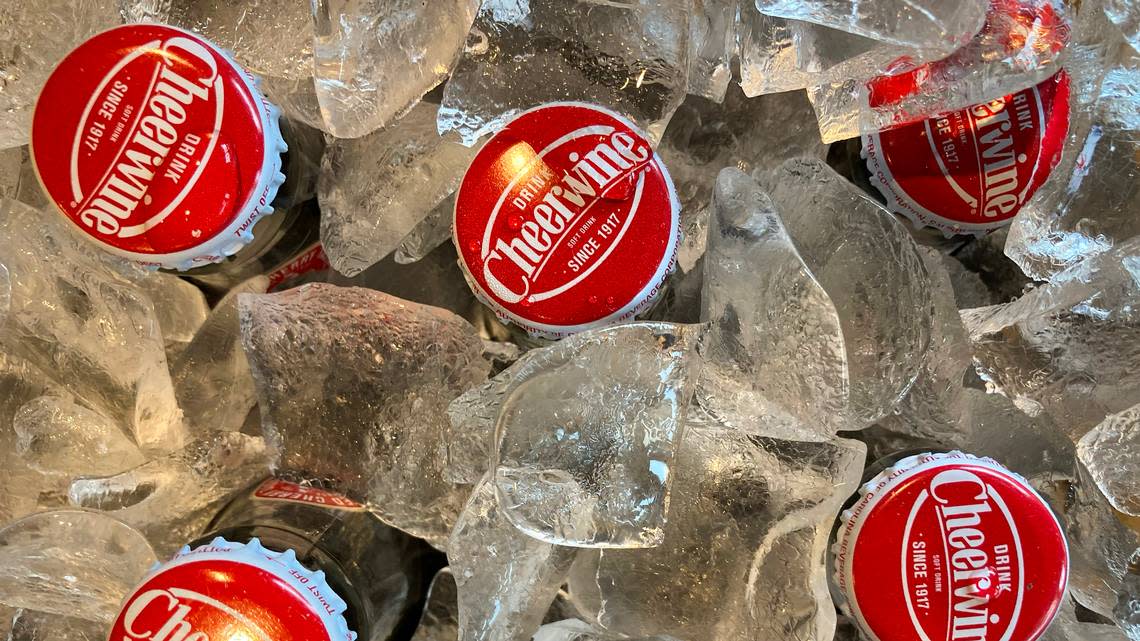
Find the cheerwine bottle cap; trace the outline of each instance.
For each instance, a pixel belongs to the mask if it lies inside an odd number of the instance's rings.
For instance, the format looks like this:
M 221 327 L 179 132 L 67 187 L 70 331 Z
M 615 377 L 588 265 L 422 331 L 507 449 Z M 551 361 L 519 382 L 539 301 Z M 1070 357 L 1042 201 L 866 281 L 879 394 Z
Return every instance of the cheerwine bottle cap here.
M 1069 124 L 1070 77 L 1063 70 L 1037 86 L 983 104 L 863 136 L 863 151 L 872 184 L 884 195 L 889 209 L 910 219 L 918 227 L 928 226 L 940 230 L 944 235 L 965 234 L 981 235 L 1007 225 L 1047 178 L 1060 159 Z
M 278 126 L 279 111 L 260 94 L 254 78 L 218 48 L 191 32 L 160 24 L 134 24 L 113 28 L 95 35 L 67 55 L 50 75 L 36 103 L 31 132 L 31 152 L 41 183 L 54 204 L 76 226 L 105 250 L 144 265 L 182 270 L 219 262 L 252 241 L 252 228 L 259 218 L 272 212 L 271 202 L 283 180 L 280 155 L 286 151 Z
M 988 639 L 1004 641 L 1033 641 L 1042 635 L 1054 617 L 1064 596 L 1068 572 L 1068 548 L 1056 516 L 1026 480 L 989 459 L 952 451 L 905 458 L 864 485 L 859 500 L 843 514 L 833 551 L 835 579 L 841 605 L 872 640 L 883 641 L 949 641 L 965 639 Z
M 455 204 L 454 239 L 462 265 L 472 290 L 502 318 L 536 336 L 558 338 L 587 329 L 630 320 L 653 302 L 675 262 L 679 238 L 679 203 L 669 174 L 644 134 L 628 119 L 595 105 L 567 102 L 546 104 L 520 114 L 481 148 L 463 179 Z
M 237 639 L 256 641 L 354 641 L 357 634 L 349 631 L 343 613 L 347 605 L 326 583 L 323 573 L 306 569 L 298 563 L 293 550 L 281 553 L 264 549 L 255 538 L 245 545 L 216 538 L 209 544 L 193 549 L 185 548 L 172 560 L 155 568 L 125 600 L 111 630 L 110 639 L 139 641 Z

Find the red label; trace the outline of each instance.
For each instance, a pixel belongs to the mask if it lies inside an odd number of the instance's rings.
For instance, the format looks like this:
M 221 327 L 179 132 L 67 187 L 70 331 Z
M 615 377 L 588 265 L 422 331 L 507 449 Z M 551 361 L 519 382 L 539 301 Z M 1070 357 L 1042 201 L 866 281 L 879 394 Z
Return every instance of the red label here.
M 316 488 L 276 479 L 268 479 L 260 485 L 254 493 L 254 497 L 260 499 L 307 504 L 346 510 L 363 510 L 364 506 L 341 495 Z
M 953 454 L 924 456 L 918 465 L 877 479 L 846 521 L 836 549 L 837 579 L 854 617 L 881 641 L 1030 641 L 1039 637 L 1049 625 L 1065 593 L 1067 574 L 1067 547 L 1058 522 L 1043 500 L 1023 481 L 989 460 Z
M 217 641 L 237 639 L 255 641 L 347 641 L 332 638 L 324 622 L 294 587 L 275 573 L 243 562 L 211 559 L 179 564 L 161 570 L 136 589 L 124 603 L 109 638 L 115 641 Z
M 268 291 L 274 291 L 281 285 L 287 283 L 297 277 L 314 272 L 327 270 L 331 265 L 324 251 L 322 245 L 318 242 L 309 247 L 287 263 L 272 271 L 269 275 Z
M 1069 121 L 1069 77 L 1063 71 L 1036 87 L 980 105 L 862 137 L 871 181 L 882 191 L 890 209 L 917 222 L 950 233 L 980 233 L 1009 224 L 1025 202 L 1036 192 L 1060 159 Z
M 31 150 L 44 188 L 61 211 L 86 233 L 110 249 L 142 258 L 185 251 L 199 246 L 226 231 L 226 243 L 249 231 L 238 218 L 248 215 L 250 227 L 258 215 L 253 205 L 273 196 L 266 182 L 266 126 L 273 108 L 253 90 L 248 76 L 217 49 L 189 32 L 162 25 L 140 24 L 120 27 L 97 34 L 66 56 L 48 79 L 37 102 L 32 129 Z
M 458 193 L 455 215 L 455 243 L 475 291 L 504 317 L 532 332 L 554 337 L 631 318 L 651 301 L 674 263 L 679 231 L 679 206 L 671 179 L 648 141 L 632 123 L 613 113 L 594 106 L 576 103 L 555 103 L 524 112 L 488 141 L 469 167 Z

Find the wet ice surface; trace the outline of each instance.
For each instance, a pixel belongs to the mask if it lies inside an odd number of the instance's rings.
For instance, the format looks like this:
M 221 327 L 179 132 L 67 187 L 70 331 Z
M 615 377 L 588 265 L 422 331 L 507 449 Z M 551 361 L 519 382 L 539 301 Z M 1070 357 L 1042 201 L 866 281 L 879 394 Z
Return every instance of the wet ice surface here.
M 268 286 L 268 279 L 262 275 L 235 287 L 221 299 L 171 367 L 175 392 L 189 428 L 195 433 L 239 430 L 247 415 L 256 403 L 256 392 L 247 359 L 242 349 L 238 312 L 239 296 L 246 293 L 263 294 Z
M 539 368 L 526 373 L 503 401 L 497 424 L 498 458 L 494 481 L 504 516 L 529 535 L 551 543 L 593 547 L 650 547 L 660 543 L 667 516 L 673 461 L 700 366 L 697 345 L 700 335 L 698 327 L 657 323 L 637 323 L 577 334 L 546 350 L 544 357 L 528 361 Z
M 184 432 L 167 367 L 163 338 L 153 303 L 144 291 L 107 266 L 107 259 L 75 236 L 60 220 L 13 201 L 0 201 L 0 279 L 10 283 L 10 306 L 0 337 L 5 347 L 49 373 L 76 395 L 114 420 L 123 421 L 141 448 L 167 452 L 182 445 Z
M 431 230 L 416 228 L 430 216 L 437 213 L 435 240 L 444 229 L 444 237 L 450 234 L 451 212 L 443 205 L 459 186 L 464 172 L 474 155 L 474 150 L 441 138 L 436 131 L 436 106 L 420 102 L 412 111 L 387 128 L 355 140 L 333 140 L 322 162 L 319 199 L 322 207 L 322 243 L 335 269 L 348 276 L 356 275 L 397 249 L 408 235 L 415 231 L 432 236 Z M 409 253 L 422 255 L 433 249 L 432 240 L 419 241 L 418 252 L 415 239 L 410 239 Z
M 946 47 L 948 43 L 964 43 L 975 35 L 982 26 L 989 3 L 984 0 L 784 0 L 756 0 L 755 7 L 768 15 L 814 23 L 851 33 L 904 46 L 921 47 L 927 46 Z
M 303 79 L 312 77 L 313 58 L 312 25 L 306 5 L 290 0 L 254 0 L 239 2 L 228 0 L 119 0 L 125 18 L 131 22 L 156 22 L 174 25 L 194 32 L 231 53 L 244 68 L 258 75 L 290 79 Z
M 3 89 L 0 93 L 0 149 L 27 144 L 35 101 L 43 84 L 56 64 L 72 49 L 93 34 L 116 25 L 121 20 L 115 0 L 49 0 L 35 3 L 7 2 L 0 6 L 0 76 L 3 80 Z
M 1101 491 L 1116 510 L 1135 517 L 1140 517 L 1140 477 L 1137 472 L 1140 468 L 1140 406 L 1133 406 L 1122 412 L 1111 415 L 1080 439 L 1077 452 L 1080 459 Z
M 1057 71 L 1071 42 L 1078 39 L 1089 48 L 1104 53 L 1106 20 L 1094 2 L 1079 12 L 1058 0 L 1003 0 L 991 3 L 985 26 L 969 42 L 946 57 L 914 66 L 898 69 L 891 75 L 869 77 L 861 76 L 824 82 L 810 90 L 824 142 L 832 142 L 981 103 L 1034 86 Z
M 331 134 L 343 138 L 360 137 L 386 125 L 413 107 L 421 97 L 445 79 L 462 49 L 479 3 L 475 0 L 326 0 L 312 3 L 314 31 L 314 72 L 317 96 L 322 114 Z
M 151 300 L 165 344 L 168 361 L 173 362 L 175 357 L 185 348 L 205 321 L 210 311 L 202 291 L 189 282 L 170 274 L 160 272 L 144 273 L 135 281 Z
M 448 546 L 448 558 L 458 587 L 459 641 L 509 641 L 525 638 L 538 628 L 546 611 L 555 597 L 576 554 L 576 549 L 558 547 L 523 534 L 510 523 L 502 512 L 493 483 L 487 478 L 476 488 L 460 514 Z
M 687 93 L 720 103 L 724 98 L 732 83 L 731 61 L 736 49 L 736 3 L 732 0 L 694 0 L 690 24 L 688 82 Z
M 866 427 L 889 412 L 900 401 L 915 380 L 929 344 L 933 312 L 929 279 L 913 238 L 893 216 L 819 160 L 789 160 L 777 171 L 756 173 L 761 185 L 765 188 L 807 267 L 830 297 L 839 316 L 846 345 L 851 408 L 848 413 L 848 430 Z
M 591 102 L 609 108 L 633 120 L 658 141 L 671 114 L 683 100 L 687 86 L 691 0 L 611 2 L 600 3 L 587 0 L 488 0 L 482 4 L 462 54 L 446 87 L 438 121 L 439 133 L 456 132 L 467 146 L 502 127 L 515 114 L 543 103 L 564 100 Z
M 828 437 L 844 426 L 849 397 L 847 352 L 840 319 L 834 304 L 802 259 L 770 201 L 753 178 L 735 169 L 724 169 L 717 180 L 713 199 L 715 208 L 704 265 L 703 319 L 713 324 L 702 346 L 707 361 L 698 390 L 698 403 L 725 424 L 755 434 Z
M 1134 239 L 1098 256 L 1078 264 L 1057 276 L 1055 284 L 1042 285 L 1010 304 L 963 311 L 963 318 L 974 346 L 974 357 L 980 375 L 993 387 L 1013 400 L 1029 414 L 1048 412 L 1075 442 L 1109 415 L 1129 408 L 1140 395 L 1140 381 L 1135 364 L 1140 361 L 1140 344 L 1136 307 L 1140 289 L 1136 257 L 1140 251 L 1140 240 Z
M 216 512 L 234 493 L 269 475 L 269 456 L 262 438 L 234 432 L 216 432 L 204 435 L 177 452 L 150 460 L 139 466 L 116 475 L 75 479 L 69 488 L 69 500 L 76 506 L 104 511 L 140 530 L 164 558 L 200 535 Z
M 750 436 L 737 431 L 690 423 L 678 454 L 670 511 L 662 546 L 646 550 L 584 550 L 570 573 L 570 592 L 579 608 L 607 630 L 633 636 L 670 635 L 680 638 L 752 639 L 771 638 L 829 641 L 834 631 L 835 614 L 828 591 L 823 559 L 834 519 L 844 498 L 855 489 L 862 468 L 864 447 L 853 441 L 804 442 Z
M 141 464 L 146 460 L 138 448 L 115 422 L 66 398 L 43 396 L 24 404 L 11 422 L 16 435 L 15 453 L 34 469 L 45 474 L 63 474 L 68 476 L 113 474 Z
M 1005 252 L 1030 276 L 1039 280 L 1052 279 L 1067 268 L 1140 234 L 1140 222 L 1135 214 L 1140 206 L 1140 116 L 1140 57 L 1129 50 L 1126 61 L 1108 70 L 1102 82 L 1096 82 L 1105 71 L 1099 58 L 1091 65 L 1071 66 L 1074 82 L 1073 115 L 1061 162 L 1054 170 L 1052 176 L 1023 208 L 1011 226 Z
M 95 512 L 64 510 L 33 515 L 0 528 L 0 566 L 6 579 L 0 591 L 0 602 L 12 607 L 33 609 L 58 615 L 105 622 L 114 618 L 123 597 L 157 560 L 154 551 L 141 534 L 118 520 Z
M 338 490 L 368 500 L 371 510 L 387 522 L 442 547 L 470 488 L 454 484 L 442 477 L 445 465 L 444 440 L 448 430 L 447 403 L 486 378 L 489 369 L 478 334 L 466 321 L 445 310 L 405 301 L 374 290 L 313 284 L 271 295 L 243 295 L 239 301 L 243 345 L 255 379 L 266 438 L 272 449 L 276 466 L 332 480 Z

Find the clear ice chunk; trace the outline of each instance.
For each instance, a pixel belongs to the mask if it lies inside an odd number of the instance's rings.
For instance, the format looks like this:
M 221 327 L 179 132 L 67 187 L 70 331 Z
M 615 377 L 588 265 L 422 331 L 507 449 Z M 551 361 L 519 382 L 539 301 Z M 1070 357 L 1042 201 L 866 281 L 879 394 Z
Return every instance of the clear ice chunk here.
M 70 501 L 74 506 L 104 511 L 140 530 L 164 558 L 201 534 L 221 506 L 234 493 L 270 475 L 269 456 L 262 438 L 235 432 L 218 432 L 201 437 L 177 452 L 151 460 L 140 466 L 112 476 L 80 478 L 72 482 L 69 491 Z
M 791 639 L 831 641 L 837 619 L 827 586 L 824 557 L 835 518 L 844 499 L 857 488 L 865 452 L 863 444 L 841 439 L 820 442 L 792 441 L 753 436 L 738 431 L 690 424 L 678 453 L 670 513 L 662 546 L 650 549 L 583 551 L 571 570 L 568 591 L 592 622 L 613 632 L 633 636 L 670 635 L 682 639 Z
M 43 396 L 29 402 L 19 409 L 12 423 L 16 437 L 15 452 L 34 469 L 45 474 L 61 474 L 70 476 L 114 474 L 144 463 L 147 459 L 117 423 L 66 398 Z
M 459 619 L 459 641 L 514 641 L 529 638 L 539 627 L 548 608 L 555 598 L 577 553 L 577 549 L 556 546 L 525 535 L 514 527 L 502 512 L 493 481 L 487 478 L 475 488 L 458 519 L 448 545 L 448 558 L 458 589 Z
M 203 293 L 198 287 L 176 276 L 161 272 L 147 273 L 135 281 L 152 302 L 165 345 L 168 358 L 171 362 L 183 350 L 206 320 L 210 310 Z
M 85 620 L 73 617 L 24 609 L 18 611 L 11 620 L 12 629 L 6 641 L 87 641 L 103 641 L 107 638 L 110 626 L 107 622 Z M 0 623 L 0 634 L 4 626 Z
M 56 213 L 38 211 L 11 200 L 0 201 L 0 262 L 10 287 L 8 317 L 0 326 L 0 339 L 7 347 L 49 373 L 72 392 L 113 419 L 123 421 L 143 450 L 171 451 L 184 443 L 184 431 L 169 375 L 160 326 L 153 305 L 146 293 L 103 264 L 105 259 L 72 234 Z
M 1066 599 L 1056 617 L 1052 623 L 1041 638 L 1042 641 L 1129 641 L 1120 628 L 1113 625 L 1101 623 L 1085 622 L 1079 621 L 1072 600 Z
M 755 0 L 756 9 L 766 14 L 787 19 L 809 22 L 901 46 L 920 47 L 963 44 L 972 38 L 982 27 L 989 4 L 988 0 L 878 0 L 871 2 L 860 0 Z
M 1109 19 L 1121 29 L 1129 43 L 1135 51 L 1140 51 L 1140 6 L 1133 0 L 1104 0 L 1104 9 Z
M 32 515 L 9 524 L 0 531 L 0 570 L 6 578 L 0 590 L 0 601 L 9 606 L 94 621 L 110 622 L 117 614 L 121 601 L 157 560 L 153 549 L 139 532 L 118 520 L 96 512 L 77 510 L 62 510 Z
M 648 548 L 660 543 L 667 514 L 673 461 L 700 366 L 698 353 L 699 327 L 661 323 L 633 323 L 577 334 L 549 348 L 541 369 L 516 386 L 504 400 L 495 430 L 500 439 L 494 481 L 502 514 L 527 535 L 555 544 L 588 547 Z
M 421 618 L 410 641 L 457 641 L 459 634 L 458 590 L 456 580 L 450 568 L 445 568 L 436 574 L 431 583 Z
M 1136 314 L 1140 300 L 1140 237 L 1074 266 L 1056 276 L 1054 284 L 1041 285 L 1012 303 L 963 311 L 962 316 L 974 346 L 974 359 L 979 373 L 991 387 L 1010 398 L 1028 413 L 1048 412 L 1075 442 L 1109 415 L 1126 410 L 1140 400 L 1140 320 Z
M 399 246 L 394 254 L 394 260 L 401 264 L 409 264 L 421 260 L 437 248 L 450 240 L 452 236 L 452 223 L 455 207 L 455 193 L 442 201 L 415 226 L 400 242 Z
M 410 233 L 455 192 L 475 151 L 439 136 L 435 126 L 436 106 L 421 102 L 402 118 L 387 128 L 355 140 L 333 140 L 322 162 L 319 196 L 322 211 L 321 236 L 323 245 L 334 268 L 347 276 L 357 275 L 395 250 Z
M 479 10 L 462 55 L 445 89 L 438 119 L 439 133 L 456 132 L 467 146 L 500 129 L 513 116 L 529 108 L 552 101 L 585 101 L 607 107 L 635 121 L 654 141 L 659 140 L 672 113 L 683 100 L 688 83 L 691 0 L 631 0 L 627 2 L 598 2 L 590 0 L 485 0 Z
M 1082 66 L 1069 66 L 1075 76 L 1071 123 L 1061 162 L 1053 171 L 1050 178 L 1019 212 L 1010 229 L 1005 251 L 1030 277 L 1039 280 L 1051 279 L 1067 268 L 1140 234 L 1140 164 L 1140 56 L 1129 50 L 1129 60 L 1105 71 L 1099 58 Z M 1095 82 L 1103 74 L 1103 82 Z
M 736 0 L 694 0 L 690 26 L 688 81 L 687 93 L 719 103 L 723 100 L 732 80 L 731 62 L 736 50 L 737 16 L 738 9 Z
M 244 68 L 260 76 L 273 76 L 290 80 L 311 78 L 313 74 L 313 55 L 312 26 L 306 5 L 292 0 L 251 0 L 240 2 L 229 0 L 118 0 L 127 22 L 156 22 L 174 25 L 194 32 L 230 52 Z
M 545 624 L 534 633 L 532 641 L 674 641 L 679 641 L 672 637 L 660 636 L 631 638 L 596 628 L 578 619 L 565 619 Z
M 1077 454 L 1102 492 L 1114 509 L 1134 517 L 1140 517 L 1140 444 L 1140 405 L 1136 405 L 1120 413 L 1111 415 L 1081 438 L 1078 444 Z
M 827 438 L 844 427 L 849 395 L 847 351 L 840 318 L 832 301 L 802 259 L 770 201 L 753 178 L 732 167 L 719 173 L 713 198 L 715 214 L 710 226 L 704 266 L 703 320 L 712 324 L 701 348 L 707 362 L 696 393 L 699 405 L 723 424 L 752 433 L 793 438 Z
M 313 53 L 317 98 L 329 132 L 340 138 L 357 138 L 385 126 L 410 109 L 428 92 L 446 78 L 462 49 L 479 5 L 477 0 L 315 0 L 311 3 L 314 29 Z
M 484 381 L 489 370 L 481 341 L 471 324 L 445 310 L 402 300 L 378 291 L 312 284 L 274 294 L 241 296 L 238 303 L 244 347 L 256 385 L 265 436 L 271 446 L 276 467 L 328 479 L 341 491 L 369 502 L 370 509 L 389 524 L 443 546 L 470 489 L 444 479 L 448 403 L 468 389 Z
M 172 366 L 171 371 L 175 393 L 189 429 L 196 433 L 239 430 L 256 401 L 256 392 L 247 359 L 241 347 L 241 338 L 238 314 L 238 297 L 244 293 L 262 294 L 268 289 L 269 279 L 264 276 L 258 276 L 235 287 L 222 298 Z
M 820 160 L 792 159 L 776 171 L 758 174 L 806 265 L 830 297 L 838 313 L 846 343 L 850 397 L 848 430 L 869 426 L 894 408 L 915 381 L 930 342 L 933 313 L 930 280 L 913 238 L 897 219 Z
M 4 85 L 0 95 L 0 150 L 28 143 L 34 106 L 40 90 L 57 63 L 68 53 L 91 35 L 119 24 L 121 18 L 115 0 L 47 0 L 43 2 L 5 2 L 0 9 L 0 81 Z
M 890 73 L 874 76 L 860 75 L 829 79 L 809 89 L 824 142 L 830 143 L 989 101 L 1039 84 L 1057 71 L 1067 48 L 1072 48 L 1076 28 L 1090 37 L 1093 48 L 1101 46 L 1105 34 L 1094 23 L 1107 23 L 1095 3 L 1087 3 L 1081 11 L 1060 0 L 1001 0 L 990 3 L 984 26 L 969 42 L 944 58 L 926 62 L 902 58 Z M 862 3 L 872 6 L 880 3 Z
M 42 189 L 36 176 L 34 167 L 31 161 L 28 146 L 4 148 L 0 144 L 0 199 L 15 199 L 36 208 L 42 208 L 48 204 L 48 200 Z

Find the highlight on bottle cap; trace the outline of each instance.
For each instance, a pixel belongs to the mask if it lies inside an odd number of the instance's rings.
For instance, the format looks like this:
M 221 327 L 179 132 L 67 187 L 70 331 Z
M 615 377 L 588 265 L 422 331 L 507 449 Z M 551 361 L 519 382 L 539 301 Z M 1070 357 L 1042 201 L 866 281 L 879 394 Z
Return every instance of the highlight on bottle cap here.
M 192 550 L 187 546 L 172 560 L 155 568 L 125 600 L 111 630 L 110 639 L 158 640 L 163 639 L 243 639 L 253 641 L 354 641 L 357 635 L 349 630 L 344 615 L 346 604 L 327 584 L 323 573 L 309 570 L 298 563 L 294 551 L 278 552 L 265 549 L 256 538 L 244 545 L 216 538 L 210 543 Z
M 842 606 L 869 636 L 880 641 L 952 641 L 956 639 L 1001 639 L 1009 641 L 1033 641 L 1045 632 L 1064 598 L 1068 572 L 1068 549 L 1060 524 L 1041 496 L 1022 478 L 991 460 L 958 452 L 917 455 L 902 460 L 863 486 L 860 498 L 842 517 L 833 551 L 835 582 Z
M 918 227 L 928 226 L 942 231 L 944 235 L 965 234 L 981 235 L 1009 224 L 1021 208 L 1043 184 L 1060 159 L 1069 124 L 1070 78 L 1063 70 L 1037 86 L 989 102 L 863 136 L 863 152 L 872 183 L 886 199 L 888 209 L 909 219 Z
M 481 148 L 464 177 L 457 196 L 453 237 L 466 278 L 476 294 L 502 318 L 537 336 L 554 338 L 631 319 L 651 304 L 674 265 L 679 241 L 679 204 L 671 178 L 645 135 L 628 119 L 595 105 L 566 102 L 544 105 L 519 114 Z
M 106 251 L 149 266 L 183 269 L 219 262 L 248 244 L 257 219 L 272 212 L 271 204 L 282 181 L 280 154 L 287 150 L 278 127 L 279 111 L 257 90 L 256 79 L 215 46 L 191 32 L 160 24 L 133 24 L 113 28 L 93 36 L 63 58 L 44 85 L 34 110 L 30 149 L 36 171 L 48 197 L 75 226 Z

